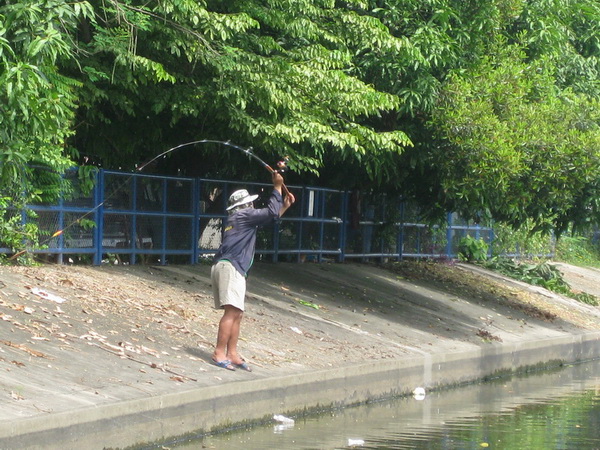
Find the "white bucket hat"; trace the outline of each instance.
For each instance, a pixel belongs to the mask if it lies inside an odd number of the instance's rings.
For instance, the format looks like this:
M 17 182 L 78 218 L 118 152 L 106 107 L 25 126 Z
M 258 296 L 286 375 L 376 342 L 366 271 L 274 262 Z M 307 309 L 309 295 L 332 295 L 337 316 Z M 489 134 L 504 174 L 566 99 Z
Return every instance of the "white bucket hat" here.
M 228 202 L 229 206 L 226 209 L 227 212 L 239 206 L 252 202 L 258 198 L 258 195 L 250 195 L 246 189 L 242 189 L 234 192 L 229 198 Z

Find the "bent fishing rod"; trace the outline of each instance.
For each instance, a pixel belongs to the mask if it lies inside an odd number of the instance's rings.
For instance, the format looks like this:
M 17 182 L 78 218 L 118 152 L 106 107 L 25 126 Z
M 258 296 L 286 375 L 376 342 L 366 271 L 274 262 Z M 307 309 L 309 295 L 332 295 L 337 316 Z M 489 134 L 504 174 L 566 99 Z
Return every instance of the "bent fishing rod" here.
M 242 152 L 260 163 L 265 168 L 271 173 L 283 173 L 287 167 L 287 162 L 289 158 L 287 157 L 277 163 L 277 169 L 274 169 L 268 164 L 254 153 L 252 147 L 245 148 L 235 144 L 233 144 L 229 141 L 224 141 L 208 139 L 203 139 L 180 144 L 161 153 L 135 169 L 141 171 L 150 164 L 162 157 L 163 157 L 172 152 L 188 146 L 207 143 L 222 144 L 241 151 Z M 289 190 L 285 184 L 283 184 L 282 188 L 286 195 L 289 194 Z

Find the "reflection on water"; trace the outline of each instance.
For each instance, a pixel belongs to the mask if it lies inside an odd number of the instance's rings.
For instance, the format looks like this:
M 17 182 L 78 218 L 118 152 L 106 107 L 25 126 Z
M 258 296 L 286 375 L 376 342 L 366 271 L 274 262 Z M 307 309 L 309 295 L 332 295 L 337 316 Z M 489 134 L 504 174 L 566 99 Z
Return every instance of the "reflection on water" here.
M 427 393 L 424 399 L 418 400 L 412 397 L 396 399 L 295 419 L 294 423 L 278 423 L 220 434 L 200 437 L 194 441 L 170 446 L 170 448 L 261 449 L 344 449 L 349 448 L 384 449 L 600 449 L 600 361 L 595 361 L 550 371 Z M 243 405 L 231 405 L 238 408 Z

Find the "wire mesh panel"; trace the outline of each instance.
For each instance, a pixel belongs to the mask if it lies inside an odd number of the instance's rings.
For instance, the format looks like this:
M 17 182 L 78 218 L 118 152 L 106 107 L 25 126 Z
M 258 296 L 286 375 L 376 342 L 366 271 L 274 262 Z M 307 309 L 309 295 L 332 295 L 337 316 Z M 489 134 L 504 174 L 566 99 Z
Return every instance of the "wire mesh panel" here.
M 166 247 L 170 250 L 187 250 L 192 251 L 194 244 L 190 239 L 192 231 L 192 226 L 193 218 L 189 217 L 169 217 L 166 221 Z
M 274 248 L 274 229 L 273 225 L 259 227 L 257 231 L 256 244 L 256 250 L 258 254 L 272 253 Z
M 103 250 L 113 250 L 120 249 L 127 250 L 131 248 L 133 237 L 132 219 L 131 215 L 126 214 L 105 212 L 103 220 L 103 232 L 101 244 Z
M 206 225 L 202 227 L 199 242 L 199 247 L 202 253 L 214 253 L 219 247 L 221 243 L 222 237 L 223 219 L 219 218 L 209 218 L 200 222 Z
M 227 200 L 229 196 L 233 191 L 230 191 L 230 186 L 226 181 L 202 180 L 200 182 L 198 199 L 199 203 L 199 212 L 201 216 L 221 216 L 226 215 Z
M 193 202 L 193 180 L 189 179 L 169 179 L 166 183 L 166 191 L 167 205 L 166 212 L 183 213 L 192 213 L 193 209 L 192 200 Z
M 396 199 L 389 198 L 385 195 L 366 192 L 366 193 L 354 191 L 349 194 L 348 211 L 345 220 L 347 227 L 345 242 L 345 252 L 344 257 L 353 258 L 367 258 L 376 255 L 385 255 L 397 253 L 400 215 Z
M 340 252 L 340 242 L 341 222 L 336 221 L 323 224 L 323 234 L 322 249 L 326 251 L 331 251 Z
M 402 244 L 402 256 L 416 256 L 421 254 L 422 243 L 423 227 L 419 225 L 407 225 L 403 225 L 402 234 L 403 239 Z
M 316 253 L 322 248 L 322 244 L 321 239 L 322 235 L 321 226 L 321 222 L 315 221 L 305 221 L 302 226 L 301 243 L 301 249 L 303 250 L 312 251 Z
M 290 261 L 297 260 L 322 260 L 324 254 L 341 254 L 340 243 L 341 218 L 334 215 L 342 216 L 343 204 L 343 193 L 320 188 L 312 188 L 292 186 L 287 187 L 295 195 L 296 201 L 286 212 L 282 219 L 276 223 L 274 230 L 273 243 L 276 260 L 282 259 Z M 334 204 L 334 198 L 337 194 L 340 204 Z
M 134 198 L 133 193 L 134 192 L 133 187 L 134 177 L 130 174 L 110 172 L 106 171 L 104 174 L 104 187 L 103 196 L 105 209 L 120 210 L 131 210 L 133 206 L 133 202 Z
M 460 251 L 461 241 L 468 236 L 477 240 L 481 239 L 482 240 L 489 245 L 491 245 L 494 235 L 491 226 L 486 226 L 472 222 L 462 217 L 455 213 L 449 214 L 449 224 L 448 239 L 449 243 L 447 251 L 449 257 L 457 256 Z
M 147 212 L 162 212 L 165 208 L 165 181 L 163 178 L 152 176 L 140 176 L 137 178 L 136 201 L 137 210 Z
M 165 220 L 163 216 L 159 214 L 138 214 L 136 217 L 136 244 L 137 248 L 148 250 L 164 249 L 166 244 L 164 240 L 165 232 Z
M 51 237 L 56 231 L 62 229 L 63 226 L 61 222 L 60 214 L 58 210 L 49 210 L 45 211 L 37 211 L 29 217 L 28 221 L 37 225 L 39 230 L 40 240 L 46 246 L 49 248 L 59 247 L 59 237 Z
M 56 240 L 62 237 L 64 248 L 94 248 L 94 233 L 95 223 L 89 219 L 86 213 L 76 212 L 64 212 L 64 221 L 65 225 L 63 225 L 64 231 L 61 236 L 52 239 Z
M 335 220 L 339 222 L 343 218 L 344 214 L 344 193 L 339 191 L 331 191 L 323 190 L 324 214 L 324 218 Z
M 422 224 L 404 223 L 402 229 L 402 257 L 436 257 L 444 254 L 446 249 L 446 240 L 445 229 L 434 227 L 430 227 Z
M 402 223 L 422 223 L 422 214 L 419 206 L 412 202 L 403 202 L 401 206 L 402 218 Z
M 435 257 L 445 255 L 447 248 L 447 236 L 446 229 L 438 226 L 427 226 L 425 236 L 422 244 L 422 248 L 425 254 L 428 254 Z
M 66 208 L 91 209 L 94 207 L 94 200 L 93 193 L 86 194 L 82 193 L 78 188 L 75 194 L 64 199 L 63 204 Z
M 199 256 L 209 257 L 217 250 L 221 243 L 224 220 L 227 215 L 226 210 L 228 196 L 233 192 L 228 182 L 213 180 L 201 180 L 199 184 L 198 205 L 198 242 L 197 244 Z
M 278 227 L 278 250 L 281 252 L 290 254 L 296 252 L 300 247 L 300 239 L 299 232 L 301 228 L 298 221 L 291 219 L 282 219 Z

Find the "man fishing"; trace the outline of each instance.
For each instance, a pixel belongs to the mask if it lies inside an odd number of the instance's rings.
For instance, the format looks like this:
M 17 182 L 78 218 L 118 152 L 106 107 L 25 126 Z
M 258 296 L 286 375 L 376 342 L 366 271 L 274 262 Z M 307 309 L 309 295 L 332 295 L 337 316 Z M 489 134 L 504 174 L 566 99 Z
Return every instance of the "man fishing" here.
M 282 215 L 295 201 L 295 197 L 286 188 L 281 173 L 272 171 L 273 191 L 265 208 L 254 209 L 253 203 L 259 195 L 251 195 L 244 189 L 236 191 L 229 197 L 227 210 L 229 215 L 221 244 L 214 258 L 211 274 L 215 306 L 224 310 L 223 315 L 219 323 L 216 346 L 212 358 L 215 364 L 228 370 L 240 369 L 250 371 L 250 367 L 239 354 L 237 347 L 243 313 L 246 288 L 246 278 L 254 258 L 257 227 L 268 224 Z M 282 190 L 287 194 L 282 198 Z

